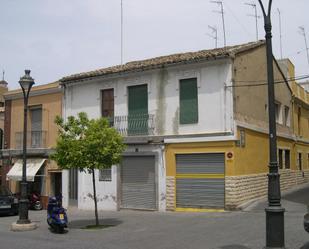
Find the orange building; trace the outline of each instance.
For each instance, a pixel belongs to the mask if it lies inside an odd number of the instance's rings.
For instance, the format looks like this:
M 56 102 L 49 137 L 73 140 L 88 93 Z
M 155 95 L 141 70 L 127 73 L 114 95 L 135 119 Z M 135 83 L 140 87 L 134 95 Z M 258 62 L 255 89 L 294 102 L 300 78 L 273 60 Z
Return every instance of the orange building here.
M 49 195 L 61 194 L 61 171 L 53 161 L 48 158 L 52 150 L 55 145 L 58 132 L 56 124 L 54 122 L 56 116 L 62 114 L 62 91 L 58 82 L 36 86 L 31 89 L 28 105 L 28 119 L 27 142 L 27 168 L 28 192 L 34 191 L 41 193 L 43 204 L 45 206 Z M 23 133 L 23 121 L 24 103 L 22 89 L 8 91 L 4 94 L 5 104 L 4 144 L 4 147 L 2 155 L 3 159 L 2 180 L 2 184 L 8 184 L 13 193 L 20 192 L 19 183 L 21 180 Z

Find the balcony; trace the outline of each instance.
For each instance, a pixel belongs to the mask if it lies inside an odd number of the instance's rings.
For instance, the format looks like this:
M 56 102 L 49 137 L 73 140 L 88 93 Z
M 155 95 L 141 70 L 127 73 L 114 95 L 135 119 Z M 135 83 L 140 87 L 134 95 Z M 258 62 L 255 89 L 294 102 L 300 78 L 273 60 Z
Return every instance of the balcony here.
M 45 148 L 46 146 L 46 136 L 47 132 L 45 131 L 28 131 L 27 134 L 27 148 L 33 148 L 31 149 L 41 148 Z M 22 149 L 23 147 L 23 132 L 16 132 L 15 135 L 15 149 Z
M 154 115 L 152 114 L 136 114 L 138 115 L 120 116 L 115 116 L 114 118 L 110 118 L 111 127 L 112 125 L 121 135 L 126 136 L 137 136 L 154 135 Z

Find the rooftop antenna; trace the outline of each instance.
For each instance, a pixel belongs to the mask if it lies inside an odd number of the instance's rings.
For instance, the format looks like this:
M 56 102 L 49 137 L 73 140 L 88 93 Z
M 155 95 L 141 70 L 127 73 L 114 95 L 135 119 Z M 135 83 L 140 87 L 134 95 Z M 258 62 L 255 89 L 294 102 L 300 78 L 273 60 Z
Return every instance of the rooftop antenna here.
M 257 7 L 255 3 L 253 2 L 250 3 L 246 3 L 244 4 L 252 7 L 253 7 L 254 11 L 254 15 L 249 14 L 247 15 L 255 18 L 256 26 L 256 40 L 258 40 L 258 18 L 262 17 L 260 16 L 258 16 L 257 13 Z
M 279 19 L 279 30 L 280 36 L 279 34 L 280 42 L 280 51 L 281 59 L 283 58 L 282 53 L 282 36 L 281 21 L 281 13 L 279 9 L 280 8 L 277 8 Z
M 224 47 L 226 47 L 226 39 L 225 28 L 224 15 L 223 2 L 221 1 L 211 1 L 211 3 L 215 3 L 219 5 L 220 7 L 220 11 L 213 11 L 218 13 L 221 14 L 222 20 L 223 29 L 224 41 Z
M 5 70 L 3 70 L 2 73 L 2 81 L 4 81 L 5 77 Z
M 123 0 L 121 0 L 121 65 L 123 65 Z
M 305 28 L 302 26 L 299 27 L 300 31 L 300 34 L 304 36 L 305 46 L 307 57 L 308 65 L 309 67 L 309 60 L 308 47 L 307 43 L 306 36 Z
M 214 26 L 212 26 L 208 25 L 208 28 L 211 29 L 212 33 L 213 34 L 206 34 L 215 40 L 215 48 L 217 48 L 217 39 L 218 41 L 217 32 L 217 28 Z

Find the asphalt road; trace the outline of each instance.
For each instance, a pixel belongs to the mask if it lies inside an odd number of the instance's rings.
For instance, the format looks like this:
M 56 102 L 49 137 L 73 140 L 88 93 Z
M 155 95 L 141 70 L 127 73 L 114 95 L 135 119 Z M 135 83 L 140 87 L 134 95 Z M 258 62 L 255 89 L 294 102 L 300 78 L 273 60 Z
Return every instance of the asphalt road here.
M 50 231 L 46 223 L 46 211 L 30 211 L 29 216 L 31 220 L 38 223 L 39 228 L 33 231 L 25 232 L 10 232 L 10 224 L 17 220 L 18 216 L 0 217 L 0 248 L 21 249 L 64 249 L 145 249 L 196 249 L 200 248 L 211 249 L 262 249 L 265 245 L 265 214 L 264 209 L 266 204 L 265 200 L 261 200 L 242 211 L 217 213 L 179 213 L 171 212 L 161 213 L 123 210 L 119 212 L 100 212 L 101 224 L 110 225 L 109 227 L 99 230 L 89 230 L 81 229 L 87 225 L 94 224 L 94 212 L 71 209 L 67 211 L 70 220 L 68 232 L 64 234 L 55 234 Z M 285 238 L 287 249 L 309 249 L 309 234 L 304 231 L 302 223 L 304 213 L 306 212 L 309 201 L 309 185 L 305 185 L 299 190 L 283 195 L 282 204 L 286 208 L 285 219 Z

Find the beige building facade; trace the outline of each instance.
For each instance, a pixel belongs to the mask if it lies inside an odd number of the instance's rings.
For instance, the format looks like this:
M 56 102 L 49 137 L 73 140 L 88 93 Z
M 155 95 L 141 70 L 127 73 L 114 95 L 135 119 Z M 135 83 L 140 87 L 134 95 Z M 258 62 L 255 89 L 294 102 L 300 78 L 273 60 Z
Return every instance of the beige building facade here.
M 0 83 L 0 149 L 3 149 L 3 144 L 4 126 L 4 99 L 3 95 L 8 91 L 7 85 L 9 84 L 4 80 L 1 80 Z M 1 159 L 0 161 L 0 186 L 2 183 L 2 164 L 3 166 Z
M 62 109 L 62 91 L 57 82 L 50 84 L 35 86 L 31 89 L 28 104 L 28 116 L 27 121 L 28 125 L 27 134 L 27 167 L 34 167 L 36 171 L 28 185 L 28 192 L 36 192 L 40 193 L 43 202 L 43 206 L 46 206 L 48 196 L 53 195 L 61 194 L 61 170 L 59 170 L 55 162 L 50 160 L 49 156 L 55 146 L 58 132 L 57 127 L 54 121 L 57 115 L 61 117 Z M 13 90 L 8 92 L 4 95 L 5 101 L 4 147 L 2 155 L 4 163 L 3 175 L 6 176 L 5 180 L 11 189 L 13 193 L 19 192 L 19 176 L 15 175 L 11 176 L 11 172 L 21 166 L 23 138 L 23 124 L 24 102 L 21 90 Z

